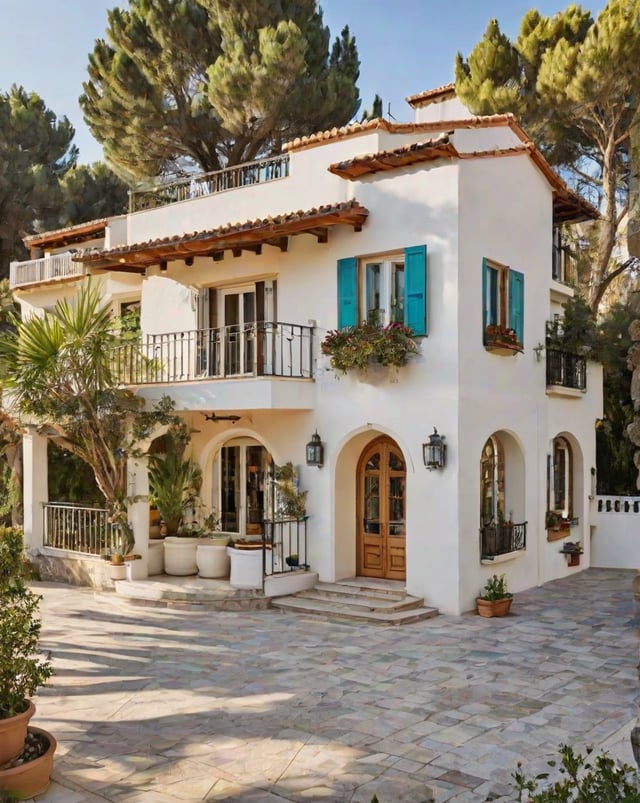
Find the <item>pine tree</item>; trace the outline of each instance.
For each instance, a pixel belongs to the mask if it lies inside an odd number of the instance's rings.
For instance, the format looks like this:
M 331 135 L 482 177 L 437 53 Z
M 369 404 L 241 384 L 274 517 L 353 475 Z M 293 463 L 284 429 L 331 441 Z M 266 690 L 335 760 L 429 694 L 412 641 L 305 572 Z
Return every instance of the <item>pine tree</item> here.
M 359 109 L 359 95 L 356 85 L 360 67 L 355 42 L 347 27 L 329 50 L 330 36 L 315 0 L 130 0 L 128 11 L 114 9 L 108 12 L 107 40 L 99 39 L 89 57 L 89 77 L 80 100 L 86 122 L 95 138 L 103 145 L 106 159 L 119 174 L 128 179 L 146 179 L 193 164 L 207 172 L 276 152 L 286 139 L 348 122 Z
M 631 141 L 638 127 L 638 102 L 640 88 L 640 0 L 610 0 L 595 22 L 588 12 L 575 5 L 549 19 L 532 10 L 525 15 L 517 38 L 512 42 L 501 32 L 497 21 L 491 21 L 484 36 L 466 60 L 459 53 L 456 60 L 456 90 L 460 98 L 476 113 L 514 112 L 553 165 L 565 171 L 578 191 L 587 191 L 589 199 L 600 209 L 596 242 L 585 287 L 587 300 L 595 314 L 609 284 L 629 266 L 629 262 L 617 262 L 613 256 L 620 225 L 629 209 L 629 190 Z
M 13 86 L 9 92 L 0 93 L 0 277 L 8 276 L 9 263 L 12 259 L 25 257 L 21 239 L 23 234 L 35 228 L 41 230 L 55 226 L 57 210 L 60 200 L 59 179 L 75 162 L 78 150 L 71 144 L 75 131 L 66 118 L 58 119 L 37 94 L 27 92 L 21 87 Z
M 57 216 L 59 226 L 64 227 L 90 220 L 116 215 L 123 214 L 127 211 L 128 197 L 128 187 L 103 162 L 97 162 L 89 166 L 85 165 L 75 166 L 66 172 L 60 181 L 61 200 Z

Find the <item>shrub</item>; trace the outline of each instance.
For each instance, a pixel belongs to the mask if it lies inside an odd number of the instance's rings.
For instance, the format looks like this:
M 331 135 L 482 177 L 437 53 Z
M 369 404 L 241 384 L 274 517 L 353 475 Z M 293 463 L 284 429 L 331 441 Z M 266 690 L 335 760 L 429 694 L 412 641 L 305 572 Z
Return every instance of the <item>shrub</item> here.
M 0 527 L 0 719 L 11 717 L 25 710 L 28 698 L 34 694 L 38 687 L 43 686 L 53 673 L 49 660 L 38 657 L 38 649 L 41 627 L 38 611 L 41 597 L 33 593 L 25 584 L 23 577 L 23 543 L 22 530 Z
M 587 757 L 575 752 L 570 745 L 562 745 L 559 750 L 561 757 L 560 774 L 564 777 L 550 784 L 543 784 L 549 777 L 549 773 L 542 773 L 530 779 L 525 776 L 518 764 L 518 770 L 513 774 L 519 802 L 526 801 L 530 803 L 603 803 L 607 801 L 619 803 L 640 803 L 640 784 L 635 770 L 631 767 L 616 761 L 605 753 L 589 758 L 591 750 L 587 750 Z M 550 767 L 556 767 L 556 761 L 548 761 Z

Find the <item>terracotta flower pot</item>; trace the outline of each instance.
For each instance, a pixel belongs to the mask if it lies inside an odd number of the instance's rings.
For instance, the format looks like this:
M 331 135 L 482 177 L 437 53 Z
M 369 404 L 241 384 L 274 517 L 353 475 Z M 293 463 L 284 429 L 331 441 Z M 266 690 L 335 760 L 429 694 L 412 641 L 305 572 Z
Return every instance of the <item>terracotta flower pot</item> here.
M 20 799 L 27 799 L 44 792 L 48 787 L 53 767 L 53 759 L 57 744 L 55 738 L 45 730 L 35 727 L 29 727 L 29 732 L 43 736 L 49 741 L 49 746 L 45 753 L 32 761 L 24 762 L 18 766 L 6 769 L 0 769 L 0 791 L 9 791 L 18 795 Z
M 13 717 L 4 719 L 0 719 L 0 766 L 10 762 L 22 752 L 27 734 L 27 729 L 29 721 L 35 712 L 35 705 L 30 700 L 27 709 L 23 712 Z
M 477 598 L 477 611 L 479 615 L 487 618 L 504 616 L 508 614 L 512 603 L 512 597 L 505 598 L 491 601 Z

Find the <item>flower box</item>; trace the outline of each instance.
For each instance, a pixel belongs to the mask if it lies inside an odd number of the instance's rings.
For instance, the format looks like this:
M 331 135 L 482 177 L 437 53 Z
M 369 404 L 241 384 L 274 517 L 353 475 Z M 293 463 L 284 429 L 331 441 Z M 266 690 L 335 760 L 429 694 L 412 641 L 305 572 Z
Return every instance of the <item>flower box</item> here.
M 485 328 L 484 339 L 484 345 L 486 350 L 499 355 L 506 356 L 513 356 L 518 353 L 522 353 L 524 349 L 522 344 L 519 340 L 516 331 L 510 328 L 498 325 L 490 324 Z

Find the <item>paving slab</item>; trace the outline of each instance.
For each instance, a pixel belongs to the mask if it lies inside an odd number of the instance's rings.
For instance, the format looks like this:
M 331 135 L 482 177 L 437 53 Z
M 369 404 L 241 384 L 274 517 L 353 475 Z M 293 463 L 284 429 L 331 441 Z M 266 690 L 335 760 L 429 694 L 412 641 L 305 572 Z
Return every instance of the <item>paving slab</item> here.
M 632 571 L 592 569 L 515 596 L 511 615 L 503 619 L 443 615 L 400 628 L 387 628 L 265 611 L 215 611 L 136 607 L 115 596 L 63 585 L 33 584 L 42 596 L 42 648 L 50 652 L 57 674 L 39 695 L 34 723 L 55 733 L 59 745 L 51 788 L 37 799 L 49 803 L 161 803 L 165 801 L 343 801 L 369 803 L 375 792 L 381 803 L 430 801 L 472 803 L 498 797 L 515 800 L 510 777 L 520 759 L 529 775 L 545 770 L 563 741 L 582 749 L 590 742 L 631 763 L 629 733 L 637 718 L 637 609 L 631 592 Z

